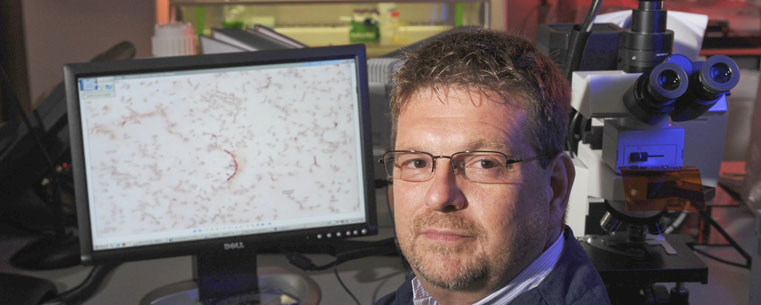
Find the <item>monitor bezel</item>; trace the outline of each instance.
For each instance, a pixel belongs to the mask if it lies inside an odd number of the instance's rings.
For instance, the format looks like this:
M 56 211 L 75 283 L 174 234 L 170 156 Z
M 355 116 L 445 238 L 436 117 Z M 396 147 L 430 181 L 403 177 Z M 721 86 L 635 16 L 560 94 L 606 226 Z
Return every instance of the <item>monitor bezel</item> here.
M 87 265 L 107 262 L 128 261 L 228 251 L 224 244 L 241 243 L 245 246 L 245 250 L 276 251 L 280 249 L 298 249 L 300 245 L 319 243 L 329 243 L 358 235 L 335 234 L 339 232 L 360 232 L 359 236 L 375 235 L 378 231 L 376 209 L 374 164 L 372 147 L 369 100 L 365 46 L 360 44 L 351 45 L 249 52 L 139 59 L 124 61 L 80 63 L 63 65 L 71 146 L 73 176 L 75 184 L 75 193 L 81 256 L 83 264 Z M 327 60 L 335 59 L 355 59 L 359 102 L 358 107 L 359 111 L 363 175 L 365 180 L 363 184 L 365 199 L 365 222 L 347 225 L 218 238 L 102 250 L 94 251 L 93 245 L 86 177 L 77 78 L 113 75 L 162 72 L 286 63 Z

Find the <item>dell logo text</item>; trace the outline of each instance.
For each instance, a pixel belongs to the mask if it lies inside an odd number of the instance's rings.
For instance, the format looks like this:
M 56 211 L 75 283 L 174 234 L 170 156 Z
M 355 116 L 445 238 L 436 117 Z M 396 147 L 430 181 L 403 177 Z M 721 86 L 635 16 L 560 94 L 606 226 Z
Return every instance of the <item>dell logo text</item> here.
M 225 243 L 224 245 L 224 249 L 226 250 L 241 249 L 245 248 L 243 242 L 234 242 L 230 243 Z

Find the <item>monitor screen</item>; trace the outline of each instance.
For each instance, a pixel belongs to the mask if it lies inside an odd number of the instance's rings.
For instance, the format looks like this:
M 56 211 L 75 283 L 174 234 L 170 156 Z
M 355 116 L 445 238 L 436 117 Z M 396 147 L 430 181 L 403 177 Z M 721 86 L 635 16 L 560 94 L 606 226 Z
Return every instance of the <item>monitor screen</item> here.
M 83 262 L 141 259 L 243 248 L 258 248 L 275 243 L 320 242 L 377 233 L 364 46 L 346 46 L 145 59 L 104 63 L 71 64 L 64 66 L 81 247 Z

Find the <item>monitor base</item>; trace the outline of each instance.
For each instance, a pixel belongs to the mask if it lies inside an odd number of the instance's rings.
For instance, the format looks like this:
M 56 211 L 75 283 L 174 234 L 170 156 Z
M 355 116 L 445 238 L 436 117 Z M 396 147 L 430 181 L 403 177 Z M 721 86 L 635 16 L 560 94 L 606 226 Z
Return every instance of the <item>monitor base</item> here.
M 281 296 L 288 296 L 296 299 L 300 305 L 318 304 L 321 297 L 321 292 L 319 287 L 315 281 L 307 276 L 276 267 L 262 267 L 258 268 L 260 293 L 243 296 L 233 297 L 237 299 L 247 300 L 259 297 L 261 301 L 257 304 L 280 304 Z M 198 290 L 198 285 L 196 281 L 192 280 L 187 280 L 160 287 L 146 294 L 140 301 L 140 305 L 155 305 L 200 304 Z M 223 304 L 233 304 L 232 301 L 223 300 Z

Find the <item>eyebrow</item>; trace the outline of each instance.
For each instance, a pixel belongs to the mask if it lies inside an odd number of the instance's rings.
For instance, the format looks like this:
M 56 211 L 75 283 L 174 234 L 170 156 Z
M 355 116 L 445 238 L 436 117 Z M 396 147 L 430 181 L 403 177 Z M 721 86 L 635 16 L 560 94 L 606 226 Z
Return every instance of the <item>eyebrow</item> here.
M 497 151 L 505 153 L 509 157 L 514 156 L 514 152 L 508 145 L 501 141 L 494 140 L 488 139 L 479 139 L 468 143 L 466 146 L 468 150 L 486 150 Z
M 509 158 L 513 158 L 517 157 L 516 151 L 502 141 L 490 139 L 476 139 L 465 144 L 460 151 L 497 151 L 505 154 Z M 411 150 L 421 152 L 426 152 L 431 153 L 426 150 L 415 146 L 406 147 L 404 146 L 399 146 L 394 149 L 399 150 Z

